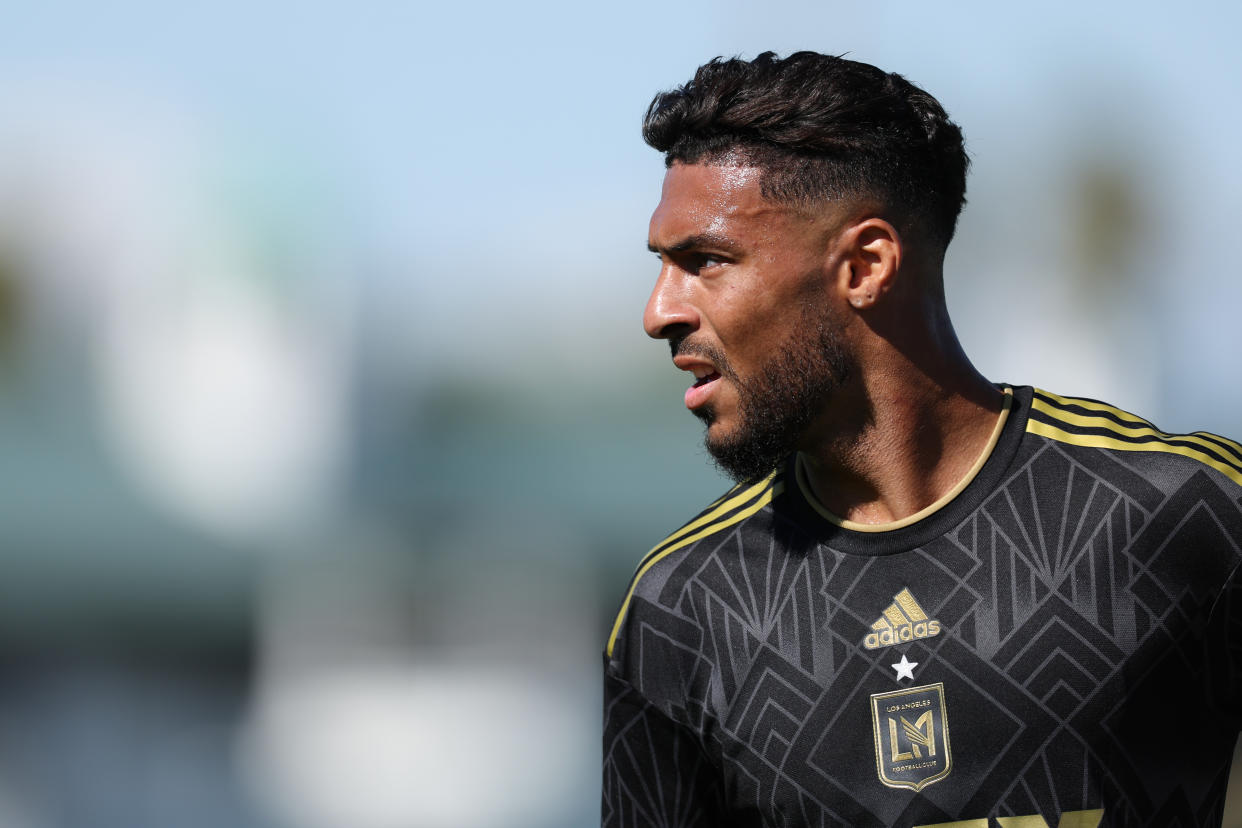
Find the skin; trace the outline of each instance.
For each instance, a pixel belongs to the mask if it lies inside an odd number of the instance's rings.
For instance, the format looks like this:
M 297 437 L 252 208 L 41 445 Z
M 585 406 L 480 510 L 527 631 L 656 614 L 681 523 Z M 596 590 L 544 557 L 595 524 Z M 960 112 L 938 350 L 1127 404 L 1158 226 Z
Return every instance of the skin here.
M 660 201 L 650 220 L 649 247 L 660 256 L 660 272 L 643 316 L 650 337 L 684 341 L 674 363 L 683 370 L 703 372 L 716 368 L 702 352 L 712 348 L 726 357 L 733 371 L 709 382 L 688 403 L 707 401 L 714 411 L 708 438 L 722 438 L 739 429 L 738 392 L 733 376 L 747 378 L 781 345 L 797 335 L 798 308 L 809 307 L 827 321 L 854 367 L 847 379 L 823 406 L 796 446 L 807 458 L 813 492 L 829 510 L 850 521 L 877 525 L 902 519 L 934 503 L 962 479 L 985 448 L 1002 406 L 1003 397 L 971 364 L 952 329 L 940 285 L 943 250 L 911 234 L 904 240 L 878 204 L 854 200 L 804 208 L 765 199 L 760 190 L 761 170 L 729 159 L 714 164 L 674 164 L 666 173 Z

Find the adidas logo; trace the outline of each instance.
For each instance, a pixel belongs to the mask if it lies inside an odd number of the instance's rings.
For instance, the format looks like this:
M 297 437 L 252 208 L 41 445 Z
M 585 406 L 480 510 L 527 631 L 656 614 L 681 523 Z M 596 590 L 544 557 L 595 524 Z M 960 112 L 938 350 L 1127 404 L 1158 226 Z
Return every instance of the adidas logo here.
M 907 588 L 903 588 L 894 598 L 894 603 L 884 610 L 883 615 L 871 625 L 872 632 L 868 634 L 864 640 L 864 646 L 869 650 L 919 639 L 929 638 L 940 633 L 941 629 L 939 621 L 929 618 Z

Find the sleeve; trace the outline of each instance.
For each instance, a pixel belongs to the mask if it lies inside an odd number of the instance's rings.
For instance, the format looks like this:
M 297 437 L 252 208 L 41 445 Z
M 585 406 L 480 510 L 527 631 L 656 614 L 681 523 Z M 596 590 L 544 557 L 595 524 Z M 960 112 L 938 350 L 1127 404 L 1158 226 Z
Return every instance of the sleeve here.
M 691 729 L 671 719 L 620 677 L 605 668 L 604 679 L 603 743 L 603 772 L 601 822 L 602 828 L 699 828 L 718 828 L 725 824 L 721 779 Z
M 1222 591 L 1215 601 L 1209 618 L 1207 638 L 1208 654 L 1207 660 L 1209 689 L 1213 704 L 1234 722 L 1236 726 L 1242 727 L 1242 563 L 1234 568 L 1227 580 Z

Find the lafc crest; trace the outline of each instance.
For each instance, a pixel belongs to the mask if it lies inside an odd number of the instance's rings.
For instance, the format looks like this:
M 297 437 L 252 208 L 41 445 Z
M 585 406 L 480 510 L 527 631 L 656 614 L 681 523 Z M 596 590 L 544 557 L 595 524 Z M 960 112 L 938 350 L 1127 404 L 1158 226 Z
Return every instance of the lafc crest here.
M 924 686 L 871 695 L 871 704 L 878 776 L 881 782 L 890 787 L 911 789 L 917 791 L 948 776 L 952 768 L 952 761 L 943 682 Z

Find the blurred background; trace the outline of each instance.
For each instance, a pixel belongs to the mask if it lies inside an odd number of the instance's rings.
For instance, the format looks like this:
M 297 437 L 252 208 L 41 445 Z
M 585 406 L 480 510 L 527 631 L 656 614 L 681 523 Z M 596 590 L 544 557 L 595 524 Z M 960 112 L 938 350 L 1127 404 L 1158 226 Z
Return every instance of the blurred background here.
M 810 48 L 873 62 L 927 87 L 964 128 L 974 163 L 967 206 L 948 264 L 950 306 L 967 349 L 990 378 L 1107 399 L 1174 430 L 1206 429 L 1242 437 L 1242 280 L 1231 252 L 1242 207 L 1240 6 L 1047 3 L 1019 10 L 998 4 L 720 3 L 162 3 L 7 3 L 0 27 L 0 826 L 16 828 L 198 826 L 253 828 L 566 828 L 598 824 L 600 653 L 632 569 L 646 549 L 727 486 L 707 464 L 664 345 L 644 338 L 639 318 L 656 271 L 644 238 L 663 172 L 660 157 L 640 142 L 639 120 L 654 92 L 682 83 L 708 57 Z

